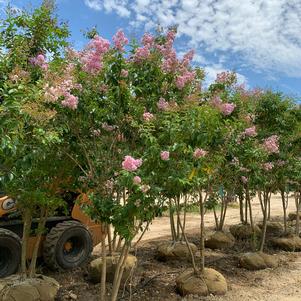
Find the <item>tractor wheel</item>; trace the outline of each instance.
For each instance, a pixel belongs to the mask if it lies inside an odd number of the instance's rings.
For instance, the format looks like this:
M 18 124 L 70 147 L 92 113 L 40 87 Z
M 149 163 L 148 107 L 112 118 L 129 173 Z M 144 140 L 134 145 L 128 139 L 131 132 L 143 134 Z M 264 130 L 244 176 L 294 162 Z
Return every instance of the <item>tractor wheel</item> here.
M 48 267 L 55 269 L 72 269 L 78 267 L 87 262 L 90 256 L 93 249 L 93 243 L 91 235 L 87 228 L 79 222 L 75 221 L 64 221 L 66 222 L 59 223 L 54 227 L 50 231 L 47 235 L 43 247 L 43 254 L 44 260 Z
M 21 254 L 21 240 L 19 236 L 13 232 L 4 228 L 0 228 L 0 277 L 5 277 L 15 273 L 18 269 L 20 264 Z

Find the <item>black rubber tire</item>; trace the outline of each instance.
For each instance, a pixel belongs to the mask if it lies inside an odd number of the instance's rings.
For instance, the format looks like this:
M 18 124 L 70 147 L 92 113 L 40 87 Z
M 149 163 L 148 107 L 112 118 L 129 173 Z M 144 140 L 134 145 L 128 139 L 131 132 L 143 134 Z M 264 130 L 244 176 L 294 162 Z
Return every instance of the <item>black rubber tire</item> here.
M 59 223 L 54 227 L 50 231 L 47 235 L 43 245 L 43 253 L 44 261 L 48 267 L 57 270 L 66 270 L 75 268 L 80 266 L 87 262 L 92 252 L 93 248 L 93 242 L 92 237 L 88 229 L 84 225 L 77 221 L 64 221 L 66 222 Z M 71 242 L 73 246 L 70 253 L 64 249 L 66 243 Z
M 9 276 L 10 275 L 16 273 L 19 268 L 21 257 L 21 249 L 22 249 L 20 236 L 11 231 L 0 227 L 0 278 Z

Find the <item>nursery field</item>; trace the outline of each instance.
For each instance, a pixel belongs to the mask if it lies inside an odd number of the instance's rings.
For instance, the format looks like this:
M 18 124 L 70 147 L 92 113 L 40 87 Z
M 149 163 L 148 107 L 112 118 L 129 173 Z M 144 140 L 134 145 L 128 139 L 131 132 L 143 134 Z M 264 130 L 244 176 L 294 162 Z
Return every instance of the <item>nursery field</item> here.
M 146 32 L 140 37 L 128 39 L 126 30 L 119 29 L 108 40 L 95 26 L 83 32 L 84 44 L 78 49 L 70 42 L 72 31 L 67 22 L 61 21 L 56 13 L 55 1 L 43 0 L 41 6 L 20 12 L 8 6 L 0 29 L 0 301 L 61 301 L 74 300 L 95 301 L 216 300 L 233 301 L 266 300 L 270 301 L 301 300 L 301 205 L 301 108 L 295 98 L 278 91 L 242 84 L 238 73 L 221 69 L 211 81 L 205 67 L 197 63 L 194 49 L 180 49 L 176 40 L 181 35 L 176 26 Z
M 170 261 L 161 261 L 156 259 L 158 245 L 162 242 L 170 239 L 170 226 L 168 216 L 155 219 L 148 232 L 146 232 L 142 240 L 132 253 L 138 258 L 138 265 L 129 281 L 133 285 L 121 289 L 121 300 L 131 300 L 135 301 L 146 300 L 169 300 L 174 301 L 178 300 L 239 301 L 294 301 L 301 300 L 301 252 L 285 252 L 274 249 L 268 245 L 267 252 L 279 258 L 280 263 L 277 268 L 254 271 L 249 271 L 238 266 L 238 256 L 249 248 L 244 241 L 237 242 L 233 248 L 226 250 L 213 250 L 206 248 L 205 255 L 206 265 L 215 269 L 223 274 L 228 282 L 228 293 L 224 296 L 210 296 L 206 297 L 192 296 L 182 298 L 177 294 L 175 286 L 175 278 L 192 264 L 186 259 L 177 259 Z M 57 274 L 45 272 L 58 280 L 62 286 L 60 290 L 58 300 L 99 300 L 99 284 L 92 284 L 87 280 L 87 269 L 83 268 L 75 271 Z M 188 240 L 198 245 L 199 241 L 199 215 L 195 213 L 189 213 L 186 228 Z M 282 216 L 282 208 L 280 196 L 274 195 L 271 200 L 271 220 L 281 222 Z M 228 209 L 225 229 L 230 225 L 239 223 L 238 208 L 233 207 Z M 209 212 L 205 217 L 206 235 L 210 235 L 213 230 L 214 220 L 213 213 Z M 253 203 L 255 222 L 261 219 L 260 203 L 256 198 Z M 93 254 L 96 258 L 100 256 L 100 247 L 96 246 Z M 294 205 L 291 198 L 288 207 L 288 212 L 294 211 Z M 195 260 L 199 261 L 199 255 L 197 251 Z

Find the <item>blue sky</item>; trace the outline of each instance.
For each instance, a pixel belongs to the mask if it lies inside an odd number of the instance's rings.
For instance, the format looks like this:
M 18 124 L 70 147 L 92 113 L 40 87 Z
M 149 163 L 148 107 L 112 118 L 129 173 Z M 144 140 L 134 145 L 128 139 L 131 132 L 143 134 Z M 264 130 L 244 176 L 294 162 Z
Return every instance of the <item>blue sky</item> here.
M 194 63 L 204 68 L 207 74 L 207 82 L 214 80 L 216 73 L 225 70 L 233 70 L 237 72 L 241 82 L 245 81 L 248 87 L 255 87 L 270 88 L 281 91 L 301 101 L 301 0 L 246 0 L 242 1 L 232 0 L 57 0 L 57 13 L 62 20 L 68 21 L 71 32 L 70 40 L 75 48 L 79 49 L 83 47 L 86 41 L 83 35 L 83 31 L 96 26 L 100 34 L 109 40 L 119 27 L 124 29 L 128 37 L 140 38 L 144 31 L 153 31 L 159 24 L 164 27 L 177 25 L 179 35 L 176 46 L 180 54 L 191 48 L 195 48 L 196 54 Z M 29 8 L 40 4 L 42 0 L 0 0 L 0 4 L 2 8 L 9 2 L 19 8 Z

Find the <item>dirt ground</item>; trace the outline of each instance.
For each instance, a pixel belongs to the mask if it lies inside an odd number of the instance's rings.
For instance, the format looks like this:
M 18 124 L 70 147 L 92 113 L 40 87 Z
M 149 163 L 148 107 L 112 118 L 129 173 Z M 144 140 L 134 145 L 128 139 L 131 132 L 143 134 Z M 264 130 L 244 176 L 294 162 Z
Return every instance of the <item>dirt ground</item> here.
M 213 267 L 224 275 L 228 283 L 228 293 L 224 296 L 210 296 L 206 297 L 192 296 L 181 298 L 177 293 L 175 287 L 175 278 L 183 271 L 191 266 L 190 262 L 186 260 L 176 260 L 164 262 L 156 260 L 156 247 L 162 241 L 170 239 L 169 217 L 162 217 L 155 220 L 136 249 L 132 253 L 138 257 L 138 265 L 129 281 L 130 285 L 121 288 L 120 300 L 128 301 L 180 301 L 194 301 L 198 300 L 217 301 L 301 301 L 301 253 L 294 253 L 284 252 L 270 248 L 265 251 L 279 257 L 280 265 L 275 269 L 269 269 L 258 271 L 248 271 L 238 267 L 238 254 L 248 250 L 248 245 L 244 242 L 239 242 L 229 251 L 214 251 L 206 248 L 205 258 L 207 267 Z M 99 284 L 95 285 L 88 282 L 86 267 L 71 272 L 55 273 L 46 270 L 44 273 L 57 279 L 62 286 L 59 293 L 58 301 L 68 300 L 99 301 Z M 186 228 L 189 240 L 195 244 L 199 244 L 199 226 L 200 220 L 198 214 L 188 213 Z M 271 218 L 281 221 L 282 211 L 281 200 L 279 196 L 273 196 L 271 204 Z M 239 208 L 229 208 L 226 220 L 226 227 L 239 222 Z M 253 207 L 255 220 L 259 221 L 261 216 L 259 200 L 254 200 Z M 214 218 L 212 213 L 207 213 L 205 224 L 209 231 L 214 227 Z M 288 212 L 294 211 L 294 201 L 290 199 Z M 94 249 L 94 257 L 99 256 L 99 245 Z M 198 252 L 195 260 L 199 261 Z

